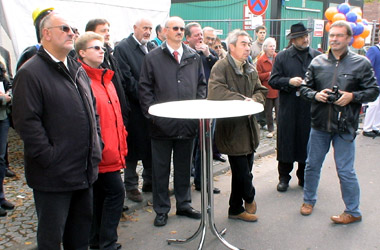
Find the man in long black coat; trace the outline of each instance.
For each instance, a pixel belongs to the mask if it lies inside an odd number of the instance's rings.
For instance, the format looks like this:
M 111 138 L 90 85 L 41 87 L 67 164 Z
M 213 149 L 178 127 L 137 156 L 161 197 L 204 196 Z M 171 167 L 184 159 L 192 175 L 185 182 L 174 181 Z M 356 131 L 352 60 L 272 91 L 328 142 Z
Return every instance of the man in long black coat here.
M 127 140 L 129 153 L 126 159 L 126 167 L 124 179 L 127 197 L 131 200 L 138 202 L 142 202 L 142 196 L 138 188 L 138 175 L 136 172 L 136 168 L 138 160 L 142 160 L 144 169 L 142 174 L 143 180 L 143 192 L 152 192 L 152 163 L 151 146 L 148 128 L 148 121 L 142 113 L 139 101 L 138 90 L 138 85 L 142 63 L 145 56 L 149 51 L 155 48 L 154 44 L 149 42 L 152 29 L 152 22 L 147 19 L 143 18 L 134 23 L 134 32 L 129 37 L 122 40 L 115 48 L 114 55 L 119 65 L 125 88 L 125 93 L 128 98 L 131 110 L 129 115 L 128 128 L 128 136 Z
M 304 185 L 304 172 L 307 153 L 306 152 L 310 129 L 310 104 L 301 98 L 299 88 L 301 85 L 308 66 L 313 58 L 321 53 L 309 47 L 309 37 L 308 33 L 312 31 L 306 28 L 302 23 L 298 23 L 291 26 L 291 33 L 286 37 L 291 40 L 292 46 L 285 50 L 278 53 L 273 68 L 269 84 L 272 88 L 280 90 L 280 106 L 277 119 L 278 128 L 277 143 L 277 154 L 279 178 L 279 183 L 276 189 L 281 192 L 287 191 L 291 177 L 290 172 L 292 171 L 294 161 L 298 162 L 298 167 L 297 174 L 299 187 Z

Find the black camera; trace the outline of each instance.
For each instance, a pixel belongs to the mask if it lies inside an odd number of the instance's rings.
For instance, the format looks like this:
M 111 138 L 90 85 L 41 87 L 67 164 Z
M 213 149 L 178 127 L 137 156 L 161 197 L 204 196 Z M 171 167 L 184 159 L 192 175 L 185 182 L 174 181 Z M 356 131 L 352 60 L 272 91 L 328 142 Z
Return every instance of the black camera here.
M 343 95 L 339 93 L 339 87 L 337 86 L 333 86 L 333 88 L 331 92 L 325 92 L 328 94 L 327 99 L 327 103 L 331 104 L 338 100 L 338 99 Z

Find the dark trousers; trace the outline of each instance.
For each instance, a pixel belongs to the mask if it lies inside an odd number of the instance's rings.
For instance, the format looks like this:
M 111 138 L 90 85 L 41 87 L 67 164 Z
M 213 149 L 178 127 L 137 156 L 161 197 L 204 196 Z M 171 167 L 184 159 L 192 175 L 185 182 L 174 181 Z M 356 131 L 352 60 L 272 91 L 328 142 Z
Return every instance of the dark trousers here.
M 125 193 L 123 182 L 121 178 L 120 171 L 114 171 L 116 172 L 103 173 L 99 173 L 98 179 L 94 184 L 94 212 L 91 229 L 90 245 L 99 245 L 100 249 L 116 249 L 115 245 L 118 238 L 117 229 L 122 212 Z
M 139 177 L 136 171 L 137 164 L 138 160 L 132 161 L 133 160 L 129 160 L 127 161 L 126 162 L 126 168 L 124 171 L 124 183 L 126 191 L 130 191 L 138 188 L 138 181 Z M 143 168 L 142 176 L 143 180 L 143 183 L 148 185 L 152 184 L 152 160 L 149 156 L 149 158 L 145 159 L 142 160 Z
M 269 132 L 273 132 L 274 130 L 274 125 L 273 112 L 273 108 L 275 108 L 275 112 L 276 118 L 277 120 L 277 113 L 279 109 L 279 98 L 271 99 L 272 98 L 267 98 L 265 102 L 264 109 L 265 116 L 267 124 L 268 130 Z
M 228 155 L 229 162 L 231 167 L 232 175 L 231 189 L 231 193 L 229 203 L 229 215 L 237 215 L 245 211 L 245 209 L 243 206 L 243 200 L 248 203 L 252 203 L 254 199 L 255 193 L 255 189 L 252 182 L 253 177 L 252 172 L 253 163 L 253 159 L 254 154 L 238 156 L 232 156 Z
M 62 242 L 64 249 L 73 250 L 87 250 L 92 218 L 93 204 L 93 190 L 91 186 L 90 188 L 80 190 L 64 192 L 46 192 L 33 190 L 36 210 L 38 219 L 37 239 L 38 249 L 41 250 L 60 250 Z
M 4 201 L 5 203 L 5 196 L 3 184 L 5 176 L 6 170 L 6 165 L 5 156 L 7 148 L 6 146 L 7 144 L 8 133 L 9 127 L 9 119 L 7 118 L 3 120 L 0 120 L 0 206 Z
M 278 163 L 278 167 L 279 179 L 281 182 L 285 182 L 287 183 L 289 182 L 291 178 L 290 174 L 293 169 L 293 163 L 279 162 Z M 296 174 L 298 178 L 299 181 L 300 182 L 298 183 L 303 185 L 304 181 L 304 177 L 305 163 L 300 163 L 299 161 L 298 166 L 298 168 Z
M 177 139 L 169 140 L 153 139 L 151 140 L 152 152 L 152 158 L 153 166 L 152 170 L 153 184 L 153 207 L 156 213 L 168 213 L 171 207 L 168 187 L 169 187 L 170 166 L 172 151 L 173 153 L 174 177 L 174 189 L 176 201 L 176 206 L 177 210 L 182 210 L 190 207 L 191 200 L 190 171 L 193 149 L 193 139 Z

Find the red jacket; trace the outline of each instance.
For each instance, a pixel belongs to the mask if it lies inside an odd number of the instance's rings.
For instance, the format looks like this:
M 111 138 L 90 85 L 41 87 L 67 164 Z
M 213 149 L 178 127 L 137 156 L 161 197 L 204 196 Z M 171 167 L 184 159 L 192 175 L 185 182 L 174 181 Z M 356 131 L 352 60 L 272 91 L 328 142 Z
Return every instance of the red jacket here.
M 91 85 L 96 101 L 96 106 L 100 119 L 101 134 L 104 144 L 104 148 L 102 152 L 102 159 L 99 165 L 99 173 L 113 172 L 121 169 L 125 167 L 125 157 L 128 151 L 126 142 L 127 132 L 124 125 L 119 101 L 116 90 L 111 80 L 113 76 L 114 72 L 108 69 L 99 69 L 93 68 L 80 61 L 92 82 Z
M 274 62 L 275 58 L 277 54 L 275 53 L 273 58 L 273 62 L 269 60 L 265 53 L 257 59 L 257 64 L 256 66 L 259 76 L 261 82 L 269 91 L 267 95 L 267 98 L 272 99 L 274 99 L 278 97 L 278 90 L 273 89 L 268 83 Z

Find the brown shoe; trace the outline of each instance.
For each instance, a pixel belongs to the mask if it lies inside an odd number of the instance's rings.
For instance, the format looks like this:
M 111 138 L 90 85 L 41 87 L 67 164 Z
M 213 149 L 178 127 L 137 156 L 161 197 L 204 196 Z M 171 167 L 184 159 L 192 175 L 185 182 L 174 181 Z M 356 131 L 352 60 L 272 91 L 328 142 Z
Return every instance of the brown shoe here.
M 257 205 L 255 201 L 255 200 L 251 203 L 249 203 L 245 202 L 245 209 L 247 213 L 251 214 L 255 214 L 257 210 Z
M 362 217 L 362 216 L 355 217 L 350 214 L 346 213 L 342 213 L 341 215 L 333 216 L 331 218 L 332 221 L 337 224 L 349 224 L 354 222 L 358 222 L 361 221 Z
M 247 213 L 246 211 L 243 212 L 237 215 L 228 215 L 229 220 L 230 219 L 234 219 L 241 220 L 248 222 L 253 222 L 257 221 L 258 217 L 254 214 Z
M 126 191 L 126 194 L 127 198 L 135 202 L 142 202 L 143 200 L 143 198 L 139 190 L 138 189 L 134 189 L 132 190 Z
M 313 210 L 313 205 L 305 203 L 303 203 L 301 207 L 300 212 L 302 215 L 307 216 L 311 214 Z

